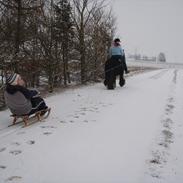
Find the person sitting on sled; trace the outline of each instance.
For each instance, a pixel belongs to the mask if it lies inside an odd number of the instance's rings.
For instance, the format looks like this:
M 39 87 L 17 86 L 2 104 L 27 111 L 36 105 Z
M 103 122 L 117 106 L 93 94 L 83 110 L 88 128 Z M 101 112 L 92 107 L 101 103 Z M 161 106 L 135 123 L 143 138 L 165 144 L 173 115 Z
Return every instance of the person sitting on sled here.
M 6 80 L 6 86 L 4 94 L 5 100 L 8 107 L 12 113 L 13 114 L 18 116 L 25 115 L 30 115 L 35 113 L 38 111 L 43 110 L 41 115 L 44 115 L 46 111 L 47 107 L 48 108 L 44 100 L 40 96 L 38 91 L 34 89 L 32 90 L 28 89 L 25 87 L 25 83 L 24 81 L 19 74 L 15 73 L 7 75 Z
M 125 55 L 124 51 L 121 47 L 120 43 L 120 39 L 119 38 L 115 38 L 117 39 L 114 39 L 113 45 L 110 47 L 109 51 L 109 55 L 110 59 L 114 60 L 118 60 L 116 61 L 120 60 L 122 64 L 124 70 L 127 75 L 129 72 L 127 68 Z

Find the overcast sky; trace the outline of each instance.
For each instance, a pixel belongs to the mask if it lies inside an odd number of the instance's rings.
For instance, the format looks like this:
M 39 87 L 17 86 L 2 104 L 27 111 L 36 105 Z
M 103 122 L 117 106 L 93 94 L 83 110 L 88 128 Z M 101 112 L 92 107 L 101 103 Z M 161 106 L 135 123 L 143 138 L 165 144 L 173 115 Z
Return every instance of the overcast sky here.
M 135 52 L 147 55 L 148 56 L 157 56 L 160 52 L 164 52 L 167 58 L 167 62 L 179 62 L 183 63 L 183 0 L 111 0 L 113 8 L 114 13 L 117 18 L 117 36 L 121 38 L 122 43 L 127 53 L 135 53 Z

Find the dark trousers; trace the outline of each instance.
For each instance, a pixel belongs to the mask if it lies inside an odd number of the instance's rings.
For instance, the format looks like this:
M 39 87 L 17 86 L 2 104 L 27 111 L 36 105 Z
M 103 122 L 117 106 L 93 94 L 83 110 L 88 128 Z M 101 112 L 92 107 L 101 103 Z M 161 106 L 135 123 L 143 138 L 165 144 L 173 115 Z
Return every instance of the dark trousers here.
M 41 110 L 46 109 L 48 108 L 44 100 L 40 97 L 33 97 L 35 98 L 31 98 L 32 108 L 32 109 L 29 114 L 30 115 L 36 113 L 36 112 Z

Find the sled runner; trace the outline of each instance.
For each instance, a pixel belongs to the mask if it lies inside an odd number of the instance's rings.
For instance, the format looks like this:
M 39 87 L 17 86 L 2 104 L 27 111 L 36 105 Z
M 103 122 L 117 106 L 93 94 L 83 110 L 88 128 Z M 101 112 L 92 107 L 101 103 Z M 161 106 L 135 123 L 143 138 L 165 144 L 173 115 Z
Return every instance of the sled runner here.
M 9 116 L 13 117 L 13 123 L 10 125 L 8 127 L 24 122 L 24 127 L 28 126 L 33 123 L 38 121 L 42 121 L 40 120 L 47 118 L 49 116 L 51 109 L 52 108 L 48 108 L 46 109 L 45 109 L 38 111 L 33 114 L 29 115 L 26 115 L 18 116 L 14 114 L 13 114 Z M 22 120 L 18 122 L 17 121 L 18 118 L 21 118 Z M 36 118 L 38 119 L 36 120 L 31 120 L 35 118 Z

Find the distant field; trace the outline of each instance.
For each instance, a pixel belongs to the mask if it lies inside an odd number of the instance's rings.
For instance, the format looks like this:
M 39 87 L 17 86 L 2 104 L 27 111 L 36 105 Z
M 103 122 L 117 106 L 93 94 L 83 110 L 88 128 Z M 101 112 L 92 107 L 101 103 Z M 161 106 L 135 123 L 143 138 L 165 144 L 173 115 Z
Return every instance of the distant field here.
M 146 61 L 138 61 L 138 60 L 136 61 L 128 59 L 127 60 L 127 65 L 130 67 L 134 66 L 138 67 L 142 67 L 157 68 L 183 68 L 183 64 L 173 63 L 162 63 L 158 62 Z

